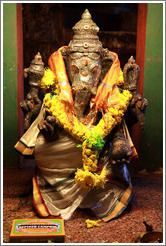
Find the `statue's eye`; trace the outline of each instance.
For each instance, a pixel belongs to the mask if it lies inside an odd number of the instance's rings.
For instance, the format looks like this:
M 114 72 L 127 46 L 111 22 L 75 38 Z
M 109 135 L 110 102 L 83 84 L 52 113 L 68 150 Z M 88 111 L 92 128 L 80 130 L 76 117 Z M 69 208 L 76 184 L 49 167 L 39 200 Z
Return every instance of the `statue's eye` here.
M 71 65 L 71 70 L 74 77 L 76 74 L 78 74 L 79 70 L 77 66 L 75 65 Z

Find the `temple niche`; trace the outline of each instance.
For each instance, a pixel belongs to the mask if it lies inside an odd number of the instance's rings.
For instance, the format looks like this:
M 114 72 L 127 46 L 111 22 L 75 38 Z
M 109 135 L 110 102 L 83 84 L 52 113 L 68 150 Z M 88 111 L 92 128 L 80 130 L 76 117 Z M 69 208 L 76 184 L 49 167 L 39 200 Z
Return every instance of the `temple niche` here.
M 104 47 L 98 36 L 99 28 L 93 20 L 89 10 L 85 9 L 81 16 L 72 29 L 74 33 L 68 45 L 63 44 L 48 57 L 48 67 L 44 67 L 42 56 L 39 51 L 31 62 L 29 67 L 24 69 L 24 74 L 29 80 L 29 90 L 20 105 L 25 113 L 24 124 L 25 133 L 15 145 L 16 150 L 26 156 L 34 155 L 37 166 L 37 171 L 33 178 L 33 202 L 37 212 L 43 217 L 60 215 L 65 220 L 70 219 L 77 208 L 90 208 L 97 217 L 107 222 L 117 217 L 125 210 L 131 199 L 132 191 L 130 176 L 127 166 L 132 158 L 138 158 L 137 152 L 130 136 L 126 122 L 126 111 L 139 123 L 140 128 L 144 130 L 145 122 L 144 114 L 148 101 L 139 94 L 137 87 L 140 73 L 140 69 L 132 55 L 122 70 L 117 53 Z M 43 102 L 39 97 L 39 88 L 44 93 Z M 35 187 L 39 187 L 36 191 Z
M 4 144 L 10 152 L 16 150 L 20 160 L 17 164 L 20 168 L 4 169 L 4 242 L 9 242 L 10 232 L 12 220 L 17 217 L 21 219 L 30 218 L 35 222 L 59 219 L 65 224 L 65 243 L 120 243 L 149 242 L 162 243 L 162 221 L 162 170 L 149 173 L 147 167 L 153 168 L 163 164 L 157 160 L 157 166 L 154 159 L 161 154 L 160 144 L 153 152 L 153 147 L 158 145 L 161 141 L 152 142 L 161 131 L 161 127 L 156 127 L 162 110 L 155 110 L 161 96 L 157 93 L 161 88 L 162 69 L 158 65 L 162 59 L 161 54 L 157 53 L 158 57 L 151 53 L 151 43 L 158 43 L 159 34 L 157 17 L 161 14 L 162 7 L 157 11 L 157 4 L 137 3 L 55 3 L 24 3 L 12 5 L 17 8 L 17 46 L 18 64 L 18 72 L 15 85 L 18 85 L 16 116 L 19 126 L 19 133 L 14 143 Z M 35 240 L 31 224 L 28 236 L 31 240 Z M 42 231 L 38 240 L 44 237 L 47 242 L 46 234 Z M 3 91 L 12 91 L 12 87 L 6 86 Z M 155 117 L 151 120 L 150 115 L 152 107 Z M 4 54 L 11 49 L 8 42 Z M 6 109 L 7 120 L 10 121 L 10 114 Z M 9 12 L 5 11 L 4 16 L 9 19 Z M 11 84 L 4 76 L 4 83 Z M 141 142 L 137 146 L 137 141 L 141 135 Z M 147 78 L 147 72 L 151 71 L 151 76 Z M 10 37 L 10 32 L 7 27 L 6 32 Z M 151 67 L 153 58 L 156 63 Z M 6 133 L 11 137 L 10 130 Z M 43 230 L 43 224 L 38 227 Z M 13 106 L 11 101 L 8 106 Z M 6 10 L 10 10 L 8 4 Z M 138 160 L 143 158 L 144 162 Z M 149 30 L 149 26 L 154 27 Z
M 93 17 L 94 22 L 98 24 L 100 28 L 99 34 L 99 38 L 103 45 L 103 47 L 107 47 L 108 49 L 118 53 L 122 68 L 132 54 L 135 58 L 136 48 L 137 24 L 138 4 L 124 3 L 113 3 L 109 4 L 105 3 L 81 3 L 71 4 L 61 3 L 48 3 L 50 4 L 42 3 L 37 3 L 29 4 L 23 3 L 23 29 L 24 51 L 24 67 L 28 67 L 32 59 L 32 54 L 36 54 L 40 50 L 45 66 L 47 66 L 48 58 L 53 52 L 63 45 L 67 45 L 72 38 L 73 34 L 72 28 L 79 19 L 85 9 L 88 8 Z

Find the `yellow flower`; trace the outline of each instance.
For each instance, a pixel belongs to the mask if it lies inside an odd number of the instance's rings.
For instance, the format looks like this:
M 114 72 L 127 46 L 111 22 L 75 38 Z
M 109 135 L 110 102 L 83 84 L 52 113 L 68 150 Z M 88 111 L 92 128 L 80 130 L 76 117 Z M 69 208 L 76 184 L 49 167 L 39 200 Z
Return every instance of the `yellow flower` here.
M 94 188 L 95 183 L 95 179 L 94 174 L 93 174 L 90 172 L 86 170 L 78 169 L 77 168 L 77 172 L 75 174 L 75 182 L 80 185 L 84 188 L 86 189 L 90 189 Z
M 86 222 L 87 226 L 87 228 L 91 228 L 96 226 L 97 227 L 101 226 L 99 224 L 99 222 L 102 220 L 98 220 L 96 221 L 87 219 L 85 222 Z
M 52 69 L 46 68 L 45 67 L 44 75 L 41 81 L 41 85 L 40 85 L 44 93 L 46 93 L 47 90 L 50 90 L 55 92 L 55 89 L 57 94 L 58 90 L 58 84 L 56 78 L 54 74 L 51 70 Z
M 90 156 L 93 152 L 92 151 L 90 148 L 85 148 L 84 153 L 85 151 L 85 154 Z
M 89 158 L 93 161 L 97 160 L 96 159 L 96 155 L 94 154 L 92 154 L 92 156 L 91 154 Z
M 102 170 L 100 175 L 95 174 L 96 176 L 95 182 L 95 186 L 98 188 L 101 187 L 99 188 L 104 188 L 104 185 L 106 181 L 106 177 L 107 171 L 106 173 L 106 168 L 105 166 Z
M 94 161 L 89 158 L 85 158 L 83 161 L 83 166 L 85 171 L 86 170 L 91 172 L 95 172 L 97 169 L 97 160 L 94 160 Z
M 50 95 L 52 94 L 48 93 L 47 93 L 44 98 L 44 103 L 48 102 L 50 99 Z
M 123 73 L 121 69 L 120 68 L 119 76 L 117 81 L 117 85 L 120 86 L 124 84 L 124 82 Z

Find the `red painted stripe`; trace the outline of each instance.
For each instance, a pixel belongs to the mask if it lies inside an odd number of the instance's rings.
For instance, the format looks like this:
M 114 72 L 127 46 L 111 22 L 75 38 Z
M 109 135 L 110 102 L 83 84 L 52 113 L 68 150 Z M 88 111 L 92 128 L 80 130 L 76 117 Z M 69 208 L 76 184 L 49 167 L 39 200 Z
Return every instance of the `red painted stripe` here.
M 17 3 L 16 5 L 17 9 L 17 102 L 18 112 L 17 110 L 18 118 L 18 138 L 20 138 L 23 134 L 23 128 L 24 116 L 21 108 L 20 105 L 19 105 L 22 100 L 24 100 L 24 87 L 23 68 L 23 35 L 22 16 L 22 5 L 21 3 Z
M 139 3 L 138 6 L 138 11 L 137 30 L 137 35 L 136 54 L 136 63 L 139 65 L 140 69 L 140 77 L 138 83 L 138 91 L 143 97 L 143 91 L 144 77 L 144 73 L 145 55 L 146 37 L 146 30 L 147 16 L 147 12 L 148 4 L 146 3 Z M 133 141 L 139 155 L 140 144 L 141 134 L 141 130 L 139 124 L 137 123 L 138 124 L 134 125 L 132 130 L 133 132 Z
M 50 213 L 46 205 L 45 204 L 45 203 L 40 190 L 37 179 L 37 177 L 35 174 L 34 178 L 36 185 L 38 191 L 41 198 L 43 204 L 48 214 L 49 217 Z M 43 215 L 39 212 L 39 211 L 35 205 L 36 210 L 38 211 L 41 216 Z M 33 199 L 34 205 L 35 203 Z
M 141 95 L 143 95 L 143 91 L 144 75 L 144 71 L 145 55 L 146 37 L 146 31 L 147 13 L 147 3 L 142 3 L 138 4 L 138 13 L 137 30 L 137 36 L 136 53 L 136 63 L 139 65 L 140 69 L 140 76 L 138 84 L 138 90 Z

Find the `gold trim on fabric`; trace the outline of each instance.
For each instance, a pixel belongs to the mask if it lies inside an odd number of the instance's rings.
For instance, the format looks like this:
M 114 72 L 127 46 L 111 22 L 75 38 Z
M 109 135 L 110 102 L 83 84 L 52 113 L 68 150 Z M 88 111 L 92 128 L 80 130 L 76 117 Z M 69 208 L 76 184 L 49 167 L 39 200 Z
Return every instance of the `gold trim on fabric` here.
M 101 219 L 105 222 L 107 222 L 112 219 L 116 217 L 122 209 L 123 208 L 125 207 L 128 200 L 131 195 L 131 187 L 130 185 L 123 195 L 121 199 L 114 209 L 111 213 L 112 214 L 110 214 L 106 217 L 105 217 Z
M 34 147 L 28 148 L 22 143 L 19 141 L 18 141 L 14 147 L 14 148 L 20 152 L 21 154 L 26 155 L 32 155 L 34 151 Z
M 49 214 L 46 209 L 44 205 L 38 190 L 38 189 L 34 176 L 33 179 L 33 201 L 36 209 L 39 213 L 41 216 L 45 217 L 49 216 Z
M 37 139 L 38 135 L 40 131 L 39 130 L 38 125 L 43 119 L 44 121 L 45 113 L 45 108 L 43 104 L 40 111 L 40 112 L 38 116 L 21 138 L 16 144 L 14 147 L 17 150 L 24 155 L 31 155 L 33 154 Z

